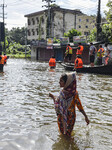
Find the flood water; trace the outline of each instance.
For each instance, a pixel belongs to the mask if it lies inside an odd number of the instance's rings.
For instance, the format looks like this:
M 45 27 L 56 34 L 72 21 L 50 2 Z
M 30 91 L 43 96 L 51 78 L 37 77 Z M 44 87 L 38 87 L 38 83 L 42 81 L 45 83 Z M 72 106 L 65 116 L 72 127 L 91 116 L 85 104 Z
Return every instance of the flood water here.
M 83 115 L 77 110 L 77 117 L 73 132 L 72 138 L 66 138 L 59 134 L 58 129 L 55 112 L 52 99 L 48 97 L 49 92 L 54 93 L 55 96 L 57 96 L 60 89 L 59 84 L 59 79 L 62 73 L 66 72 L 62 66 L 58 63 L 55 71 L 49 70 L 48 63 L 44 62 L 38 62 L 29 60 L 21 59 L 9 59 L 7 63 L 4 67 L 4 73 L 0 73 L 0 150 L 111 150 L 112 148 L 112 76 L 99 75 L 89 74 L 76 74 L 77 80 L 77 89 L 83 106 L 90 120 L 90 123 L 87 127 Z

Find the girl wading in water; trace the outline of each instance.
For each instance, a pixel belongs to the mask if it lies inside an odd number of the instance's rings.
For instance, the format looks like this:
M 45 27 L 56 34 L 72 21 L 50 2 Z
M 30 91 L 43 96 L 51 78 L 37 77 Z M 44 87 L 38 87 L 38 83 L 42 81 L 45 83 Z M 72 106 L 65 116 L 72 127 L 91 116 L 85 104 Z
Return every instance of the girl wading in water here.
M 56 110 L 58 126 L 61 134 L 62 134 L 70 136 L 74 126 L 76 118 L 76 105 L 79 110 L 84 116 L 88 126 L 89 122 L 89 120 L 83 108 L 80 100 L 78 96 L 78 92 L 76 90 L 76 78 L 75 73 L 70 73 L 72 74 L 65 74 L 60 77 L 60 82 L 59 80 L 60 87 L 64 87 L 63 88 L 60 92 L 58 98 L 57 96 L 57 100 L 53 94 L 49 93 L 49 97 L 51 97 L 54 101 L 55 110 Z

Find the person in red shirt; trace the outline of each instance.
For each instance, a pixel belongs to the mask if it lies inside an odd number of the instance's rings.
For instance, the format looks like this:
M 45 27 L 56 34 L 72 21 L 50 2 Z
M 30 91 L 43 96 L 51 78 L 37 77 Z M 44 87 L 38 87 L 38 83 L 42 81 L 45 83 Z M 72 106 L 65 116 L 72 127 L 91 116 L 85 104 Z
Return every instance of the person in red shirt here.
M 49 61 L 49 63 L 50 69 L 54 69 L 56 66 L 56 60 L 54 56 L 52 56 Z
M 80 56 L 81 55 L 77 55 L 77 59 L 76 57 L 74 64 L 74 68 L 82 68 L 83 66 L 83 62 Z

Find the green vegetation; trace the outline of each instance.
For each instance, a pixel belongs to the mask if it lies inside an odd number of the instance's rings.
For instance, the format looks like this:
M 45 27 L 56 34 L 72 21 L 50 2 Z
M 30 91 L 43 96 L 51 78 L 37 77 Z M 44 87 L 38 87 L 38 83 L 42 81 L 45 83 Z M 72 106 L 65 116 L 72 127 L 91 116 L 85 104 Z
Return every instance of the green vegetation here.
M 110 10 L 106 11 L 105 12 L 107 23 L 103 24 L 102 27 L 102 31 L 100 35 L 100 39 L 104 41 L 105 42 L 111 42 L 112 44 L 112 1 L 110 0 L 109 0 L 107 4 L 107 6 L 109 9 Z M 96 29 L 95 27 L 95 29 L 91 31 L 89 38 L 88 36 L 88 41 L 91 42 L 96 41 L 96 34 L 97 36 L 96 31 L 97 33 Z
M 88 42 L 96 41 L 96 31 L 97 33 L 96 28 L 94 28 L 90 33 L 90 34 L 87 39 Z
M 81 34 L 81 32 L 80 32 L 75 29 L 73 29 L 69 30 L 66 34 L 65 32 L 64 34 L 65 37 L 69 37 L 70 42 L 73 42 L 73 36 L 80 36 Z
M 6 50 L 7 55 L 9 55 L 10 57 L 14 57 L 18 58 L 16 57 L 21 58 L 28 57 L 28 58 L 32 57 L 30 55 L 31 51 L 29 47 L 27 45 L 27 47 L 24 45 L 22 45 L 18 43 L 14 42 L 15 43 L 10 43 L 7 49 Z
M 5 44 L 6 42 L 5 48 L 6 46 L 6 54 L 11 57 L 22 58 L 26 58 L 24 57 L 30 58 L 31 56 L 31 51 L 30 46 L 26 46 L 25 43 L 25 39 L 26 37 L 25 32 L 25 28 L 23 27 L 24 28 L 19 29 L 21 28 L 12 28 L 12 30 L 8 31 L 8 29 L 6 29 L 5 34 L 6 32 Z M 29 43 L 29 41 L 26 42 Z M 3 43 L 2 44 L 3 46 Z

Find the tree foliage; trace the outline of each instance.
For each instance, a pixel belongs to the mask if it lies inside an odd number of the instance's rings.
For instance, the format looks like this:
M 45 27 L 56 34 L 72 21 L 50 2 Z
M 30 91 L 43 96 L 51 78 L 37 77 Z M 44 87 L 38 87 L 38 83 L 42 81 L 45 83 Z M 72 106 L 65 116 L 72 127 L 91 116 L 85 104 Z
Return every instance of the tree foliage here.
M 106 17 L 108 23 L 103 25 L 102 29 L 103 37 L 104 39 L 105 37 L 105 40 L 109 41 L 107 42 L 112 42 L 112 1 L 110 0 L 108 0 L 107 7 L 110 9 L 107 11 L 105 11 Z
M 15 54 L 19 56 L 22 55 L 26 56 L 24 55 L 28 54 L 28 58 L 31 52 L 30 48 L 29 47 L 25 45 L 25 40 L 26 36 L 25 34 L 25 30 L 24 26 L 23 28 L 18 28 L 20 27 L 17 28 L 13 28 L 9 31 L 8 29 L 5 29 L 5 35 L 6 35 L 5 39 L 6 49 L 6 53 L 11 55 L 15 55 Z
M 64 33 L 64 37 L 69 37 L 70 42 L 73 42 L 73 36 L 80 36 L 81 34 L 81 32 L 76 30 L 77 29 L 72 29 L 70 30 L 66 33 Z
M 90 34 L 87 39 L 88 42 L 92 42 L 97 40 L 96 39 L 97 32 L 95 27 L 90 33 Z
M 11 42 L 13 42 L 11 41 L 16 42 L 22 44 L 20 45 L 25 45 L 25 29 L 23 26 L 22 28 L 16 27 L 18 28 L 13 28 L 9 31 L 8 32 L 8 37 L 7 37 L 10 43 Z
M 105 11 L 106 17 L 108 22 L 111 23 L 112 23 L 112 0 L 108 0 L 107 7 L 110 9 L 107 11 Z
M 102 25 L 102 31 L 100 35 L 99 36 L 100 39 L 105 42 L 112 42 L 112 1 L 110 0 L 108 0 L 107 6 L 109 9 L 110 10 L 106 11 L 105 12 L 107 23 Z M 91 42 L 95 41 L 96 37 L 96 29 L 92 30 L 90 35 L 88 41 Z

